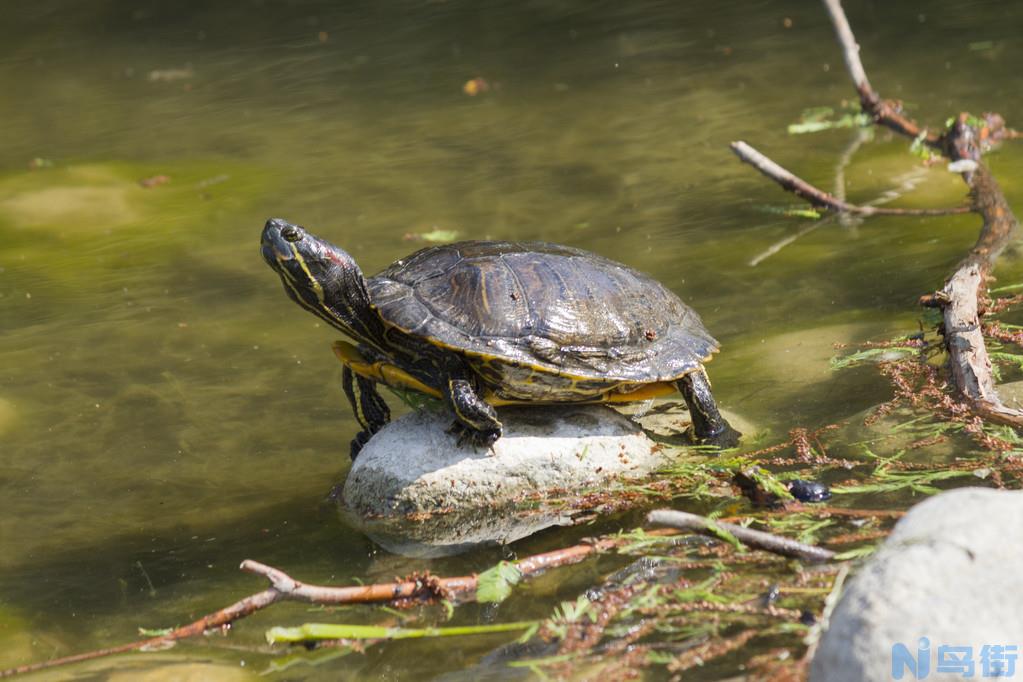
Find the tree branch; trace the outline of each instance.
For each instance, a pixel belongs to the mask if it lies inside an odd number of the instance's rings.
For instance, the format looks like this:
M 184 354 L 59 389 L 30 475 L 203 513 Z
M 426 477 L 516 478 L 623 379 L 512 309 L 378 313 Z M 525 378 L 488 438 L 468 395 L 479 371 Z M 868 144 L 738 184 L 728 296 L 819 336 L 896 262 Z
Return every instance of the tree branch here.
M 742 543 L 752 548 L 766 551 L 783 556 L 814 562 L 822 562 L 832 560 L 836 554 L 829 550 L 766 532 L 754 530 L 722 521 L 713 521 L 704 517 L 686 512 L 670 510 L 655 510 L 648 514 L 647 521 L 652 524 L 669 526 L 676 529 L 694 532 L 713 537 L 719 537 L 717 530 L 724 530 L 731 534 Z
M 904 116 L 901 111 L 901 105 L 898 101 L 885 100 L 871 87 L 859 55 L 859 47 L 839 0 L 823 0 L 835 30 L 849 74 L 859 95 L 863 110 L 871 115 L 876 123 L 914 139 L 919 138 L 928 146 L 941 150 L 943 146 L 943 140 L 940 136 L 921 128 L 915 121 Z
M 226 626 L 281 601 L 289 600 L 329 605 L 367 603 L 389 603 L 400 605 L 411 600 L 429 600 L 440 597 L 457 602 L 475 601 L 479 577 L 475 575 L 444 578 L 426 576 L 416 579 L 381 584 L 340 587 L 306 584 L 296 580 L 281 570 L 252 560 L 244 560 L 240 566 L 241 570 L 264 577 L 271 583 L 270 587 L 167 633 L 117 646 L 49 660 L 0 671 L 0 678 L 29 673 L 127 652 L 168 647 L 178 640 L 201 635 L 210 630 Z M 580 562 L 590 555 L 611 550 L 625 542 L 619 538 L 611 537 L 527 557 L 514 564 L 524 579 L 551 569 Z M 657 535 L 671 535 L 677 531 L 664 530 L 651 533 Z
M 773 180 L 786 190 L 806 200 L 813 206 L 839 212 L 847 212 L 865 216 L 878 215 L 913 216 L 939 216 L 972 212 L 971 207 L 967 206 L 936 209 L 893 208 L 855 205 L 840 199 L 829 193 L 814 186 L 792 173 L 761 153 L 744 141 L 737 141 L 730 144 L 732 150 L 742 161 L 751 165 L 764 175 Z
M 983 222 L 978 240 L 967 256 L 959 264 L 940 292 L 928 299 L 943 309 L 943 333 L 949 354 L 953 381 L 960 395 L 970 402 L 980 416 L 1002 423 L 1023 428 L 1023 411 L 1005 406 L 997 395 L 989 358 L 981 329 L 979 301 L 997 257 L 1018 235 L 1018 223 L 993 176 L 981 162 L 982 151 L 994 142 L 1015 135 L 997 114 L 984 114 L 979 130 L 970 125 L 968 115 L 962 112 L 944 136 L 929 133 L 922 138 L 928 145 L 939 150 L 953 162 L 968 161 L 962 175 L 970 190 L 973 211 L 982 215 Z M 872 115 L 875 121 L 914 139 L 922 135 L 919 126 L 899 113 L 896 104 L 883 100 L 871 87 L 859 58 L 858 47 L 839 0 L 823 0 L 842 48 L 849 74 L 860 96 L 862 107 Z
M 979 318 L 983 313 L 981 301 L 988 278 L 998 256 L 1019 234 L 1018 222 L 993 176 L 981 162 L 982 152 L 1003 139 L 1018 137 L 1018 133 L 1006 127 L 1001 115 L 987 113 L 977 120 L 962 112 L 942 136 L 924 130 L 914 121 L 902 115 L 899 103 L 883 99 L 871 86 L 860 58 L 859 47 L 839 0 L 823 0 L 832 22 L 851 79 L 859 95 L 862 107 L 878 124 L 925 143 L 961 166 L 960 171 L 970 191 L 972 206 L 967 210 L 981 214 L 983 222 L 978 240 L 967 256 L 961 261 L 940 291 L 921 299 L 924 304 L 941 307 L 944 319 L 942 329 L 955 388 L 980 416 L 1001 423 L 1023 428 L 1023 411 L 1005 406 L 998 397 Z M 786 189 L 814 205 L 836 211 L 866 215 L 937 215 L 964 211 L 959 209 L 945 211 L 893 209 L 854 206 L 809 184 L 742 142 L 735 142 L 731 147 L 738 156 Z

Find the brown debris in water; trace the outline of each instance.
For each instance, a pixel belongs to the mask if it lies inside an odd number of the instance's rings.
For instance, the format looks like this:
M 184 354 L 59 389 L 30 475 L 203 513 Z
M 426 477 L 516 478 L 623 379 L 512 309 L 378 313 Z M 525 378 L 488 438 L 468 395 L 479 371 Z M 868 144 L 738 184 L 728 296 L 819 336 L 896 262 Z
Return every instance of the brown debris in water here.
M 990 298 L 986 296 L 982 297 L 979 302 L 980 311 L 981 315 L 992 315 L 1001 313 L 1019 304 L 1023 303 L 1023 294 L 1016 294 L 1016 295 L 1005 297 Z
M 667 668 L 669 672 L 680 673 L 696 666 L 701 666 L 710 661 L 725 655 L 742 647 L 758 633 L 754 628 L 743 631 L 736 635 L 728 638 L 713 640 L 684 652 L 668 663 Z M 677 674 L 673 679 L 682 679 Z
M 984 322 L 982 326 L 983 333 L 986 337 L 995 339 L 1004 343 L 1008 343 L 1023 347 L 1023 329 L 1011 330 L 1004 329 L 998 321 Z
M 424 604 L 431 604 L 441 602 L 449 599 L 450 595 L 438 576 L 432 575 L 428 570 L 423 572 L 415 571 L 404 578 L 395 577 L 394 581 L 396 584 L 409 583 L 415 583 L 415 590 L 410 596 L 394 600 L 392 604 L 395 608 L 405 609 Z
M 888 379 L 895 393 L 894 398 L 880 406 L 863 421 L 867 426 L 874 423 L 900 405 L 906 405 L 929 412 L 946 421 L 961 424 L 963 429 L 980 446 L 993 452 L 1007 452 L 1017 449 L 1018 445 L 991 435 L 984 430 L 985 422 L 967 403 L 954 397 L 949 386 L 938 368 L 914 359 L 905 360 L 881 362 L 878 366 L 882 375 Z

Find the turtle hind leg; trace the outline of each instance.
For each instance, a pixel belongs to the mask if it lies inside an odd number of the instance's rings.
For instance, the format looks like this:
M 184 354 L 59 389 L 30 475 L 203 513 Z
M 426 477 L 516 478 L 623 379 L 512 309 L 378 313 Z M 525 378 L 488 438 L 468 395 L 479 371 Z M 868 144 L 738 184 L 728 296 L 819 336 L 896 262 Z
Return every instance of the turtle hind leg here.
M 742 434 L 733 428 L 721 414 L 714 400 L 706 374 L 701 368 L 686 375 L 677 381 L 676 385 L 683 396 L 690 412 L 696 443 L 713 445 L 723 449 L 736 447 Z
M 355 373 L 346 365 L 343 369 L 342 384 L 344 392 L 352 406 L 355 416 L 362 429 L 353 439 L 350 446 L 350 456 L 354 461 L 363 447 L 373 435 L 390 421 L 390 411 L 386 403 L 377 391 L 375 383 Z
M 493 407 L 481 398 L 469 380 L 462 378 L 450 378 L 448 382 L 445 398 L 455 415 L 456 420 L 449 431 L 457 436 L 459 446 L 469 443 L 475 446 L 489 448 L 502 436 L 502 426 Z

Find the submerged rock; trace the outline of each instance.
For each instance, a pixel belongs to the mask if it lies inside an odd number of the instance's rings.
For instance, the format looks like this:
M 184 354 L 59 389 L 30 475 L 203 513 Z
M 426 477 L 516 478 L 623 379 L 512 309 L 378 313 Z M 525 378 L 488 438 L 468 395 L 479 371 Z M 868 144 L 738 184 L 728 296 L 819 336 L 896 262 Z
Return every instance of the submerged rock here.
M 923 410 L 901 405 L 882 415 L 878 414 L 879 404 L 853 415 L 836 431 L 828 436 L 829 441 L 838 444 L 852 444 L 845 456 L 862 456 L 865 449 L 879 455 L 888 456 L 904 450 L 901 461 L 933 464 L 950 460 L 960 453 L 962 445 L 953 432 L 947 437 L 935 438 L 939 434 L 937 419 Z
M 139 188 L 122 176 L 113 168 L 100 165 L 84 165 L 50 170 L 45 173 L 31 173 L 5 178 L 0 184 L 0 208 L 21 227 L 36 228 L 49 228 L 58 227 L 61 231 L 110 229 L 130 224 L 140 218 L 133 196 Z
M 869 560 L 848 586 L 832 616 L 814 658 L 810 677 L 811 681 L 846 682 L 891 679 L 895 673 L 892 657 L 907 679 L 922 679 L 911 674 L 912 668 L 902 669 L 901 661 L 927 665 L 933 679 L 961 679 L 964 675 L 943 676 L 937 666 L 944 647 L 970 647 L 968 660 L 974 667 L 976 677 L 995 677 L 981 660 L 999 651 L 982 647 L 1020 646 L 1023 629 L 1023 613 L 1018 606 L 1018 596 L 1023 590 L 1023 548 L 1017 540 L 1023 533 L 1023 492 L 963 487 L 937 495 L 913 507 L 897 525 L 878 553 Z
M 647 477 L 683 453 L 669 444 L 686 442 L 680 434 L 688 425 L 686 413 L 665 402 L 639 421 L 653 433 L 652 439 L 639 423 L 606 406 L 595 405 L 510 408 L 500 411 L 506 434 L 490 450 L 458 446 L 454 437 L 446 432 L 452 421 L 449 415 L 422 410 L 405 415 L 376 434 L 359 454 L 344 485 L 342 498 L 348 517 L 387 549 L 407 555 L 430 556 L 454 553 L 482 543 L 508 543 L 552 525 L 569 523 L 570 498 L 559 511 L 537 509 L 544 500 L 577 496 L 591 490 L 604 492 L 611 483 Z M 749 426 L 726 413 L 738 430 Z
M 781 395 L 804 394 L 808 386 L 828 383 L 836 377 L 831 365 L 832 358 L 843 353 L 835 349 L 837 344 L 853 345 L 871 338 L 882 338 L 891 332 L 890 325 L 883 322 L 865 322 L 831 325 L 785 332 L 771 336 L 728 350 L 730 363 L 743 369 L 746 380 L 772 396 Z M 751 399 L 760 401 L 765 398 L 758 392 Z

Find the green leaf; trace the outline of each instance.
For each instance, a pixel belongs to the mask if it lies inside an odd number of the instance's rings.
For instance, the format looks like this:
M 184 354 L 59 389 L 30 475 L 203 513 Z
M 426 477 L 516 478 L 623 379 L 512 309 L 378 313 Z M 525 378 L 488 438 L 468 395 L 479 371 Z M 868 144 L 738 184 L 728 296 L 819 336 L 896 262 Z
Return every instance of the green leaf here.
M 777 497 L 781 500 L 793 500 L 794 498 L 787 486 L 783 483 L 770 472 L 756 465 L 742 468 L 738 471 L 754 482 L 757 487 L 766 492 Z
M 1023 355 L 1012 353 L 993 351 L 989 351 L 989 356 L 993 359 L 1013 364 L 1022 369 L 1023 369 Z
M 808 208 L 802 205 L 795 206 L 757 205 L 755 208 L 761 212 L 773 215 L 780 215 L 788 217 L 799 217 L 813 219 L 818 219 L 822 217 L 822 213 L 812 208 Z
M 152 629 L 140 627 L 137 629 L 140 636 L 147 637 L 155 637 L 164 636 L 173 631 L 173 628 L 158 628 Z
M 414 390 L 387 386 L 388 390 L 412 410 L 426 409 L 436 411 L 440 411 L 445 408 L 441 400 Z
M 909 149 L 911 153 L 925 160 L 930 159 L 933 155 L 931 150 L 926 146 L 925 142 L 928 132 L 925 128 L 912 142 Z
M 503 560 L 490 569 L 478 575 L 477 582 L 476 598 L 479 603 L 498 603 L 510 596 L 514 586 L 519 583 L 522 578 L 522 574 L 514 564 Z
M 311 641 L 340 639 L 351 640 L 400 639 L 440 637 L 495 633 L 527 629 L 535 625 L 536 621 L 522 621 L 509 623 L 468 626 L 433 628 L 409 628 L 362 625 L 318 623 L 306 623 L 296 627 L 274 627 L 266 632 L 267 641 L 272 644 L 283 642 L 292 643 Z
M 878 549 L 878 545 L 867 545 L 856 548 L 843 552 L 839 553 L 834 556 L 834 560 L 839 561 L 844 561 L 861 558 L 871 555 Z
M 911 471 L 907 472 L 874 470 L 879 482 L 854 486 L 838 487 L 831 488 L 834 494 L 879 493 L 908 489 L 927 494 L 934 494 L 940 491 L 928 484 L 936 481 L 973 475 L 972 471 L 944 470 L 929 472 L 921 472 Z
M 1011 284 L 991 289 L 990 288 L 989 293 L 995 293 L 1014 290 L 1023 289 L 1023 284 Z
M 830 107 L 821 107 L 804 111 L 799 122 L 788 125 L 787 132 L 792 135 L 814 133 L 834 129 L 871 126 L 873 122 L 869 116 L 862 112 L 850 112 L 836 118 L 830 118 L 834 112 Z

